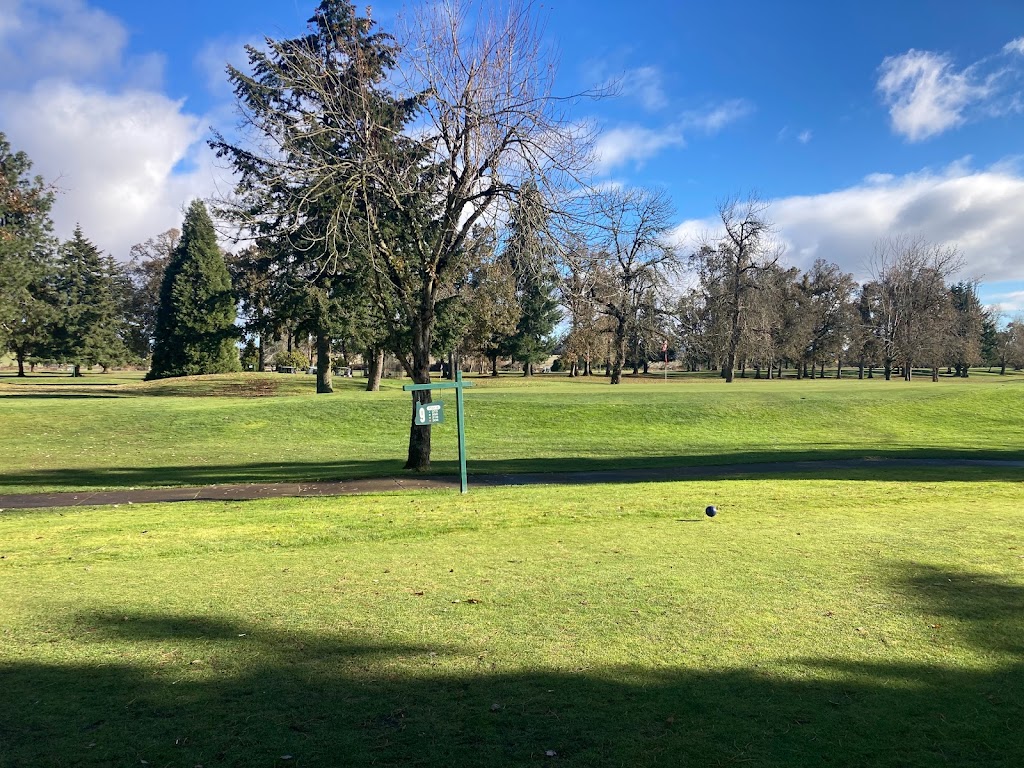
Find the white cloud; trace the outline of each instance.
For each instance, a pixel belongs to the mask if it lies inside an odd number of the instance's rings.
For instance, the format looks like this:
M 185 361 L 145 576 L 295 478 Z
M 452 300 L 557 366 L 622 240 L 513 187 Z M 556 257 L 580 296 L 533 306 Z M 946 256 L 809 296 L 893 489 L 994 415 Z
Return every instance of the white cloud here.
M 1012 317 L 1024 312 L 1024 290 L 993 293 L 990 297 L 994 306 L 1006 316 Z
M 713 105 L 701 110 L 691 111 L 684 114 L 683 119 L 684 127 L 693 128 L 708 134 L 713 134 L 718 132 L 728 125 L 750 115 L 754 110 L 754 105 L 743 99 L 734 99 Z
M 966 73 L 954 71 L 950 60 L 944 56 L 925 51 L 912 50 L 905 54 L 886 58 L 881 65 L 881 74 L 877 86 L 889 108 L 893 130 L 912 141 L 919 141 L 944 132 L 965 122 L 962 112 L 971 103 L 982 99 L 989 94 L 989 89 L 982 85 L 974 85 Z
M 188 112 L 182 100 L 171 99 L 162 92 L 165 57 L 158 52 L 126 56 L 127 33 L 120 20 L 79 0 L 0 0 L 0 127 L 14 148 L 25 151 L 34 163 L 33 171 L 56 184 L 60 191 L 52 211 L 57 235 L 67 239 L 76 224 L 103 250 L 120 259 L 127 258 L 129 247 L 181 222 L 183 208 L 192 198 L 213 196 L 221 175 L 203 141 L 210 118 Z
M 80 222 L 87 237 L 115 257 L 125 259 L 130 246 L 181 222 L 181 209 L 191 198 L 211 195 L 215 184 L 215 171 L 201 141 L 205 127 L 199 117 L 182 112 L 182 104 L 152 91 L 134 90 L 113 94 L 61 80 L 40 82 L 28 93 L 0 94 L 0 109 L 7 117 L 5 126 L 12 145 L 27 152 L 34 162 L 34 171 L 53 181 L 62 191 L 52 212 L 58 235 L 68 237 L 76 223 Z
M 620 80 L 621 94 L 636 98 L 646 110 L 654 112 L 667 106 L 668 101 L 663 89 L 661 72 L 656 67 L 646 66 L 627 71 Z
M 797 139 L 801 144 L 806 144 L 810 142 L 813 137 L 813 133 L 811 130 L 807 129 L 798 134 Z
M 44 77 L 65 76 L 83 79 L 120 68 L 128 35 L 120 21 L 101 10 L 89 7 L 81 0 L 0 0 L 0 86 L 21 84 Z
M 1024 37 L 1020 37 L 1011 41 L 1004 46 L 1003 51 L 1005 53 L 1015 53 L 1024 55 Z
M 1020 88 L 1021 68 L 1016 56 L 1024 54 L 1024 37 L 1009 42 L 998 52 L 961 69 L 957 68 L 949 56 L 942 53 L 912 49 L 903 54 L 888 57 L 882 62 L 876 87 L 889 111 L 892 129 L 912 142 L 924 140 L 957 127 L 975 117 L 991 117 L 1021 110 Z
M 651 129 L 639 126 L 622 126 L 602 132 L 597 138 L 594 148 L 594 157 L 598 172 L 604 174 L 618 167 L 632 163 L 640 165 L 664 149 L 671 147 L 685 147 L 685 140 L 680 128 L 673 126 L 661 129 Z
M 1024 176 L 1007 163 L 981 170 L 971 169 L 964 163 L 956 163 L 940 172 L 927 170 L 903 176 L 872 174 L 861 184 L 823 194 L 782 198 L 772 201 L 769 213 L 786 247 L 786 261 L 804 269 L 819 257 L 836 263 L 862 280 L 869 275 L 869 261 L 875 241 L 890 235 L 920 235 L 933 242 L 958 246 L 966 259 L 961 277 L 981 279 L 987 283 L 1024 279 L 1024 218 L 1019 215 L 1020 200 L 1024 198 Z M 676 229 L 676 237 L 691 247 L 700 235 L 718 230 L 714 219 L 684 221 Z

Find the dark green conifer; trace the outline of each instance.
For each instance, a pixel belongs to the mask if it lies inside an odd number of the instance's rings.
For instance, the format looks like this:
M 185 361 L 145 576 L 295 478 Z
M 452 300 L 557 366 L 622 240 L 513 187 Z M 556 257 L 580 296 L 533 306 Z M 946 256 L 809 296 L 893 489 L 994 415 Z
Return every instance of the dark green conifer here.
M 229 273 L 219 248 L 211 219 L 202 201 L 194 200 L 186 212 L 181 239 L 168 264 L 161 287 L 154 343 L 152 366 L 147 378 L 155 379 L 179 376 L 240 371 L 240 360 L 235 341 L 239 334 L 235 324 L 236 310 Z
M 84 236 L 80 227 L 76 227 L 72 238 L 61 246 L 53 288 L 56 301 L 56 317 L 52 332 L 50 356 L 73 365 L 73 376 L 81 376 L 81 366 L 101 365 L 105 368 L 123 361 L 127 353 L 120 335 L 123 318 L 116 288 L 116 266 L 109 257 L 104 257 L 96 246 Z

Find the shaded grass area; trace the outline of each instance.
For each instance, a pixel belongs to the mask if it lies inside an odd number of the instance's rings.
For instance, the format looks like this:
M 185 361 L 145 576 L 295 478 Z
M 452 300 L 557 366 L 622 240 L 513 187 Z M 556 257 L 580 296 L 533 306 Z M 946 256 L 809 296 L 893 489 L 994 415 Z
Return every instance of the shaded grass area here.
M 578 384 L 563 377 L 523 383 L 522 379 L 476 379 L 466 398 L 470 473 L 508 473 L 723 464 L 864 457 L 1024 459 L 1024 377 L 913 383 L 871 381 L 777 382 L 747 381 L 728 386 L 718 381 L 634 382 L 618 387 Z M 366 393 L 360 380 L 340 379 L 334 396 L 295 394 L 308 377 L 267 374 L 177 379 L 87 390 L 52 386 L 58 393 L 0 395 L 0 491 L 7 493 L 223 483 L 350 479 L 400 473 L 407 447 L 410 402 L 399 381 L 388 381 L 381 393 Z M 434 429 L 434 471 L 447 474 L 457 471 L 454 418 Z
M 974 469 L 969 482 L 934 482 L 927 473 L 899 482 L 854 480 L 737 480 L 644 485 L 475 490 L 470 496 L 428 494 L 224 504 L 186 504 L 0 515 L 0 600 L 4 616 L 0 639 L 0 765 L 271 765 L 289 754 L 298 765 L 527 765 L 544 762 L 583 766 L 653 765 L 1016 765 L 1024 748 L 1024 534 L 1020 487 Z M 707 502 L 722 510 L 714 521 L 701 518 Z

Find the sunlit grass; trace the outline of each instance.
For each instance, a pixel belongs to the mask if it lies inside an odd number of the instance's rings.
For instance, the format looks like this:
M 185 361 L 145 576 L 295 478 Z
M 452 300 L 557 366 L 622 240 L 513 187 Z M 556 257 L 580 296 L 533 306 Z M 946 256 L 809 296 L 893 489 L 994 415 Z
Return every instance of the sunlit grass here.
M 526 383 L 521 377 L 475 378 L 465 398 L 470 473 L 573 470 L 875 456 L 1021 459 L 1024 455 L 1024 377 L 974 377 L 968 380 L 906 382 L 862 381 L 738 381 L 729 386 L 715 379 L 637 380 L 617 387 L 550 376 Z M 337 392 L 326 396 L 310 394 L 311 376 L 235 375 L 91 387 L 11 385 L 0 393 L 0 491 L 9 492 L 298 480 L 330 480 L 398 474 L 406 456 L 410 399 L 398 380 L 386 380 L 381 393 L 366 393 L 362 379 L 336 379 Z M 433 431 L 435 472 L 454 473 L 456 452 L 454 417 Z
M 614 765 L 1015 765 L 1022 750 L 1019 723 L 1024 716 L 1024 510 L 1020 486 L 978 467 L 951 481 L 930 470 L 870 481 L 861 473 L 816 480 L 743 480 L 612 486 L 475 489 L 466 497 L 446 493 L 218 504 L 187 503 L 0 514 L 0 765 L 271 765 L 287 754 L 299 765 L 520 765 L 548 759 L 575 766 Z M 709 502 L 721 510 L 713 521 L 702 514 Z

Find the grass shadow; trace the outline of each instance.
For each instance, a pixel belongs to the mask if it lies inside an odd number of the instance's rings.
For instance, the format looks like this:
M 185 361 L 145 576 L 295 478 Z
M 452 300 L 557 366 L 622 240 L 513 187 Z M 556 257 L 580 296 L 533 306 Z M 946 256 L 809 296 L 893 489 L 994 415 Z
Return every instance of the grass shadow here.
M 1024 479 L 1024 455 L 1019 451 L 979 450 L 952 450 L 910 448 L 879 451 L 838 450 L 781 452 L 733 452 L 695 456 L 679 456 L 583 458 L 471 459 L 469 463 L 470 482 L 498 485 L 628 483 L 714 478 L 911 480 L 935 482 L 972 479 L 1017 481 Z M 347 460 L 322 462 L 257 462 L 253 463 L 36 469 L 0 472 L 0 492 L 13 488 L 92 490 L 287 482 L 331 482 L 418 474 L 424 476 L 451 476 L 459 474 L 456 461 L 437 461 L 427 473 L 404 473 L 401 459 L 388 460 Z
M 639 665 L 610 669 L 501 671 L 456 644 L 438 648 L 391 644 L 379 637 L 270 631 L 216 617 L 163 615 L 79 615 L 77 636 L 61 640 L 83 645 L 92 663 L 0 662 L 0 765 L 112 765 L 237 766 L 287 764 L 413 766 L 516 766 L 543 763 L 579 766 L 813 766 L 1017 766 L 1024 748 L 1024 667 L 1016 638 L 1024 634 L 1024 587 L 995 578 L 903 565 L 892 590 L 912 596 L 922 623 L 937 615 L 953 618 L 945 641 L 998 653 L 985 668 L 905 663 L 839 661 L 825 657 L 792 661 L 781 670 L 651 670 Z M 462 656 L 476 671 L 459 674 L 433 671 L 438 658 Z M 125 661 L 138 650 L 158 655 L 157 665 Z

